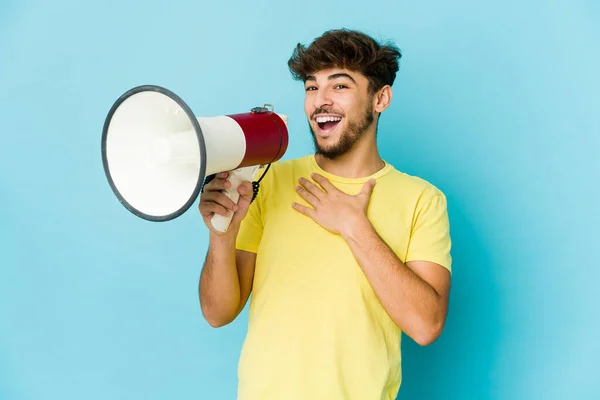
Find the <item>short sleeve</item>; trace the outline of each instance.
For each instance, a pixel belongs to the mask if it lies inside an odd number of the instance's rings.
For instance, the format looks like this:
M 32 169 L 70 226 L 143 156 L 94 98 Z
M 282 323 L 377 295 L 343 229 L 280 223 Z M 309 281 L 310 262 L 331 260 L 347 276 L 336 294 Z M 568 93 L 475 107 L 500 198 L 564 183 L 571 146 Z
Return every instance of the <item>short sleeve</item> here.
M 450 253 L 451 247 L 451 242 L 449 222 L 446 197 L 439 191 L 435 191 L 433 195 L 423 199 L 421 205 L 417 204 L 416 213 L 414 219 L 406 258 L 406 262 L 419 260 L 434 262 L 441 265 L 451 271 L 452 258 Z
M 242 250 L 254 253 L 258 253 L 258 248 L 262 237 L 263 229 L 263 223 L 261 202 L 262 200 L 261 192 L 260 189 L 257 196 L 250 206 L 247 214 L 240 224 L 240 229 L 236 241 L 236 247 L 238 250 Z

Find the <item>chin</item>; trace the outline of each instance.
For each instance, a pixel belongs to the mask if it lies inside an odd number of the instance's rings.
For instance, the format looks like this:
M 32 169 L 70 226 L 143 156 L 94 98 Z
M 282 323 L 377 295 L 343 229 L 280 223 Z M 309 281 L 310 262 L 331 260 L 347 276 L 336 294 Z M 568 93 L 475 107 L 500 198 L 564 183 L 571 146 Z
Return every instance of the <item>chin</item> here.
M 352 143 L 343 143 L 337 140 L 336 143 L 325 146 L 320 143 L 315 143 L 315 152 L 320 155 L 330 160 L 333 160 L 348 153 L 352 147 Z
M 343 134 L 344 130 L 344 125 L 337 126 L 333 129 L 329 131 L 323 131 L 317 126 L 309 125 L 314 145 L 315 153 L 332 160 L 348 152 L 355 142 L 350 137 L 345 138 Z
M 313 140 L 316 148 L 320 151 L 328 152 L 329 151 L 335 150 L 335 148 L 339 146 L 340 138 L 338 135 L 322 136 L 313 132 Z

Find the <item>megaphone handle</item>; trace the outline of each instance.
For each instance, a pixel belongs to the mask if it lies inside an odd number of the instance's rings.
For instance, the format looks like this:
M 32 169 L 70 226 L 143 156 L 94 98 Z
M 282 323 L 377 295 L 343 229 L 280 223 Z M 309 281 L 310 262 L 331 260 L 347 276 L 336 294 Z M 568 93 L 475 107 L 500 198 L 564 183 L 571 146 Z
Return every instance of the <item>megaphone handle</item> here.
M 239 199 L 238 187 L 242 182 L 247 181 L 252 182 L 259 165 L 254 166 L 242 167 L 230 172 L 228 179 L 231 183 L 231 185 L 229 189 L 223 191 L 223 193 L 231 199 L 236 205 Z M 226 232 L 231 222 L 234 213 L 231 213 L 227 216 L 223 216 L 219 214 L 215 214 L 211 219 L 211 223 L 214 229 L 221 232 Z

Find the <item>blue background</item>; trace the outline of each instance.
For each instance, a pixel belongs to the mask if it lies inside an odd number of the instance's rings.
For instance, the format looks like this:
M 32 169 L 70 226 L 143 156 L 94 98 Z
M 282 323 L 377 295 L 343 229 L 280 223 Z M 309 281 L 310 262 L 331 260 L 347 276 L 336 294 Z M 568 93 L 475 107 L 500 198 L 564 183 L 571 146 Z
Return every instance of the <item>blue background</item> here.
M 30 1 L 2 0 L 0 7 L 0 399 L 234 399 L 237 362 L 246 327 L 246 311 L 232 325 L 214 330 L 201 318 L 196 285 L 207 246 L 207 231 L 195 207 L 175 221 L 158 225 L 135 218 L 118 203 L 106 182 L 100 158 L 100 134 L 107 111 L 119 95 L 137 84 L 160 84 L 178 93 L 202 117 L 243 112 L 268 102 L 290 117 L 290 145 L 286 160 L 313 151 L 303 111 L 303 89 L 289 74 L 286 63 L 296 42 L 306 43 L 329 28 L 359 28 L 381 39 L 394 39 L 404 53 L 392 104 L 381 121 L 379 138 L 383 156 L 401 170 L 428 179 L 447 194 L 454 242 L 454 279 L 448 323 L 440 340 L 425 349 L 406 338 L 404 342 L 404 382 L 399 399 L 600 399 L 600 317 L 598 244 L 600 163 L 600 3 L 596 1 L 348 1 L 210 1 Z

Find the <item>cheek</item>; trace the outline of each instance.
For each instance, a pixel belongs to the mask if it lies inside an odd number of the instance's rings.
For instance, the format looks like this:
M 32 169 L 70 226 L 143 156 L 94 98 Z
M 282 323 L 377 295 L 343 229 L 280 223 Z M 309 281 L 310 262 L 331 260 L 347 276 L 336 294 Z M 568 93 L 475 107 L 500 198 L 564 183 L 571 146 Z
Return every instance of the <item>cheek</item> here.
M 361 106 L 360 100 L 352 96 L 347 93 L 338 95 L 334 99 L 334 108 L 343 112 L 347 116 L 352 117 Z
M 349 102 L 345 105 L 347 112 L 354 118 L 360 117 L 364 115 L 365 110 L 367 110 L 369 106 L 369 103 L 367 99 L 354 99 L 353 101 Z
M 310 117 L 313 111 L 313 108 L 310 101 L 307 96 L 304 102 L 304 110 L 307 117 L 308 118 L 310 119 Z

